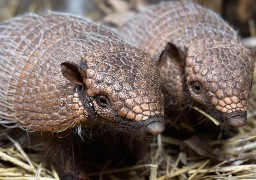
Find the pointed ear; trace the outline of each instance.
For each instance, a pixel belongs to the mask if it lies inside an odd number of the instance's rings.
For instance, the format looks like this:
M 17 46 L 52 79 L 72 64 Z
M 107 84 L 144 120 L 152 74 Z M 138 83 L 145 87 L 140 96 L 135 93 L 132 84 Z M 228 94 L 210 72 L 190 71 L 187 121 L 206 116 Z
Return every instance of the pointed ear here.
M 185 67 L 186 54 L 185 52 L 180 49 L 182 48 L 177 47 L 177 46 L 170 42 L 168 42 L 165 47 L 165 48 L 161 54 L 160 55 L 157 63 L 158 67 L 161 67 L 166 65 L 166 61 L 172 61 L 179 65 L 179 66 L 184 67 Z
M 78 85 L 84 86 L 83 80 L 83 76 L 82 75 L 80 69 L 76 64 L 69 62 L 65 62 L 61 63 L 61 71 L 64 77 L 68 79 L 70 81 Z

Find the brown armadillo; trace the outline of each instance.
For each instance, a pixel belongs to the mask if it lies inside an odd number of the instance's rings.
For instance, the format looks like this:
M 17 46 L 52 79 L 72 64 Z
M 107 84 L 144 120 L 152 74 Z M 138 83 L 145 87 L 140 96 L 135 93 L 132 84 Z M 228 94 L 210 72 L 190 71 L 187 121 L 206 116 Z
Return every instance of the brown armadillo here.
M 104 129 L 126 133 L 141 137 L 157 135 L 163 131 L 163 96 L 160 91 L 160 83 L 158 78 L 156 65 L 140 50 L 126 43 L 109 29 L 82 18 L 60 13 L 45 13 L 40 15 L 30 14 L 17 17 L 0 24 L 0 117 L 2 125 L 19 127 L 29 131 L 42 132 L 46 134 L 57 133 L 72 129 L 100 127 Z M 59 158 L 63 161 L 63 157 Z
M 237 127 L 245 125 L 248 106 L 248 100 L 252 84 L 255 52 L 247 48 L 242 45 L 236 32 L 216 13 L 195 3 L 179 1 L 181 2 L 164 2 L 157 5 L 151 6 L 140 13 L 136 15 L 120 28 L 119 34 L 125 38 L 132 44 L 141 49 L 153 57 L 157 57 L 162 84 L 166 92 L 165 96 L 167 111 L 181 106 L 180 105 L 193 104 L 218 120 L 225 124 Z M 179 104 L 177 107 L 175 103 Z

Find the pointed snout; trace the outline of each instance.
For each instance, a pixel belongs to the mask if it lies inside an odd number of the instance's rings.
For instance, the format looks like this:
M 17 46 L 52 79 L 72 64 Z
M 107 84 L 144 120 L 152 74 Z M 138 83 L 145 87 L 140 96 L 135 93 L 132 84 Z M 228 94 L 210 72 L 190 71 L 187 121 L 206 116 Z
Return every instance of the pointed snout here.
M 152 121 L 151 123 L 147 125 L 146 130 L 147 137 L 148 136 L 156 136 L 160 134 L 164 131 L 165 127 L 164 122 L 164 118 L 162 117 L 154 117 L 147 120 L 148 121 Z
M 230 113 L 227 117 L 227 121 L 228 125 L 235 127 L 240 127 L 246 125 L 247 121 L 247 112 L 245 111 L 235 111 L 237 112 Z
M 231 126 L 236 127 L 240 127 L 246 125 L 247 121 L 247 120 L 246 116 L 239 115 L 235 115 L 237 116 L 234 116 L 228 119 L 228 124 Z

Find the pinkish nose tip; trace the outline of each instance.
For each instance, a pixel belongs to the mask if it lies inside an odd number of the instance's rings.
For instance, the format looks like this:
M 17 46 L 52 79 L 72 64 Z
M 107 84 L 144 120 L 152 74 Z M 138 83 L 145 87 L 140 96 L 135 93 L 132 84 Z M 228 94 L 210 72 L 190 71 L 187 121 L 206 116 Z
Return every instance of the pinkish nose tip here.
M 156 136 L 160 134 L 164 131 L 165 127 L 163 122 L 154 122 L 150 124 L 147 126 L 146 132 L 147 130 L 147 135 L 152 136 Z
M 235 117 L 231 117 L 228 121 L 228 124 L 231 126 L 236 127 L 240 127 L 246 125 L 247 121 L 246 117 L 242 116 L 233 116 Z

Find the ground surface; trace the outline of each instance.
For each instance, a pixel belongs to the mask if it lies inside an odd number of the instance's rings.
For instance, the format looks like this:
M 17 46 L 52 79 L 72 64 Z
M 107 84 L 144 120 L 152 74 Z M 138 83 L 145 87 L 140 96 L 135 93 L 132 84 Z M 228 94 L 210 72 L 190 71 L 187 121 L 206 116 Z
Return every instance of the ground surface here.
M 168 132 L 152 141 L 148 164 L 140 164 L 130 167 L 119 169 L 102 170 L 102 171 L 89 174 L 90 178 L 115 179 L 122 179 L 125 173 L 126 179 L 156 179 L 160 180 L 165 179 L 256 179 L 256 109 L 256 81 L 254 83 L 250 109 L 248 116 L 249 121 L 247 125 L 236 132 L 229 130 L 222 131 L 222 130 L 206 120 L 196 122 L 199 128 L 194 128 L 195 124 L 182 124 L 176 129 L 170 128 L 173 133 Z M 25 12 L 37 12 L 47 10 L 53 10 L 74 13 L 91 18 L 96 21 L 110 25 L 118 25 L 125 21 L 136 11 L 143 8 L 152 3 L 157 3 L 160 1 L 132 0 L 128 1 L 116 0 L 96 0 L 74 1 L 57 1 L 41 0 L 43 1 L 21 0 L 2 0 L 0 3 L 0 20 L 4 20 Z M 34 179 L 35 175 L 44 179 L 59 179 L 53 169 L 44 169 L 40 164 L 40 157 L 35 153 L 26 153 L 20 148 L 19 144 L 14 144 L 13 148 L 0 148 L 0 179 Z M 246 41 L 251 45 L 256 45 L 255 39 L 256 7 L 253 0 L 219 1 L 207 1 L 205 0 L 200 2 L 218 12 L 237 29 L 242 37 L 251 39 Z M 189 131 L 190 137 L 185 136 Z

